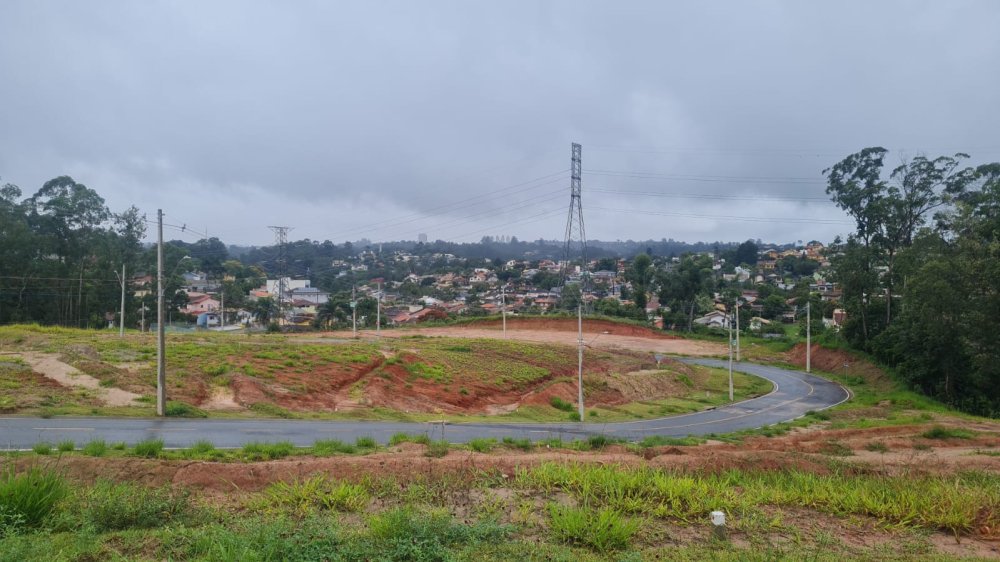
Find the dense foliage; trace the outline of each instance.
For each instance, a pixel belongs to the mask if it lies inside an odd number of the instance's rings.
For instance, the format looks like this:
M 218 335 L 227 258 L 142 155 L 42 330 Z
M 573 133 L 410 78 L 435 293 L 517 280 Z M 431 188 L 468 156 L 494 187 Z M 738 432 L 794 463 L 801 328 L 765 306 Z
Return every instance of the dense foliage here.
M 869 148 L 848 157 L 826 171 L 829 182 L 827 191 L 836 203 L 856 220 L 856 232 L 835 247 L 834 268 L 843 289 L 843 301 L 849 319 L 843 332 L 848 342 L 898 369 L 901 377 L 919 390 L 969 412 L 1000 417 L 1000 330 L 996 330 L 1000 304 L 1000 163 L 962 168 L 966 154 L 930 159 L 920 156 L 895 168 L 884 178 L 883 169 L 884 148 Z

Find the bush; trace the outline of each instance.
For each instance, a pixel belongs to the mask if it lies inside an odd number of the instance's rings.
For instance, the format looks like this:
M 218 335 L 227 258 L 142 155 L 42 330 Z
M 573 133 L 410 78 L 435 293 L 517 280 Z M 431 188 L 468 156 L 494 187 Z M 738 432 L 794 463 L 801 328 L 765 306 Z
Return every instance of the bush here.
M 357 438 L 355 442 L 355 446 L 360 449 L 377 449 L 377 443 L 373 437 L 367 436 L 363 436 Z
M 150 439 L 136 443 L 133 449 L 133 455 L 146 458 L 156 458 L 164 448 L 164 441 L 161 439 Z
M 572 412 L 575 410 L 575 406 L 571 403 L 565 401 L 557 396 L 553 396 L 550 400 L 550 405 L 557 409 L 567 412 Z
M 605 552 L 622 549 L 628 546 L 631 538 L 638 531 L 639 522 L 625 518 L 617 511 L 605 508 L 594 510 L 582 508 L 565 507 L 550 503 L 549 510 L 551 531 L 556 539 L 563 542 L 587 546 L 599 552 Z
M 273 404 L 261 402 L 258 402 L 250 405 L 250 410 L 263 415 L 281 418 L 292 418 L 293 416 L 291 412 L 284 408 Z
M 83 495 L 80 513 L 83 519 L 99 531 L 122 530 L 132 528 L 151 528 L 165 525 L 184 516 L 190 509 L 187 496 L 183 494 L 175 494 L 168 488 L 151 488 L 131 483 L 114 483 L 106 481 L 99 481 Z
M 613 440 L 602 434 L 597 435 L 592 435 L 588 437 L 587 442 L 590 448 L 599 450 L 614 442 Z
M 18 475 L 12 465 L 0 474 L 0 527 L 7 528 L 2 532 L 11 534 L 21 527 L 37 527 L 49 516 L 56 504 L 66 496 L 69 489 L 63 477 L 55 472 L 38 468 L 32 468 Z
M 948 428 L 941 426 L 935 426 L 921 434 L 922 437 L 929 439 L 948 439 L 952 438 L 957 439 L 970 439 L 974 437 L 975 433 L 968 430 L 957 428 Z
M 425 455 L 429 457 L 434 457 L 438 458 L 446 456 L 450 448 L 450 444 L 444 440 L 439 440 L 429 443 Z
M 86 456 L 100 457 L 104 455 L 109 448 L 104 440 L 91 440 L 83 446 L 82 451 Z
M 496 440 L 492 438 L 477 438 L 468 442 L 468 447 L 473 451 L 483 453 L 489 453 L 496 445 Z
M 199 454 L 202 455 L 210 453 L 214 451 L 215 447 L 213 443 L 207 440 L 198 440 L 190 447 L 190 451 L 195 454 Z
M 312 448 L 315 455 L 330 455 L 338 453 L 350 454 L 356 452 L 356 447 L 331 438 L 330 440 L 319 440 L 315 441 Z
M 406 433 L 397 433 L 392 436 L 388 442 L 389 446 L 395 446 L 407 442 L 411 442 L 420 444 L 429 445 L 431 441 L 430 437 L 428 435 L 424 434 L 411 435 Z
M 171 417 L 204 418 L 208 416 L 206 412 L 187 403 L 179 401 L 168 401 L 165 406 L 164 412 L 166 416 Z
M 533 448 L 533 444 L 529 438 L 520 438 L 504 437 L 502 441 L 503 445 L 507 447 L 520 449 L 525 451 L 529 451 Z
M 57 445 L 57 450 L 60 452 L 73 452 L 76 448 L 75 442 L 71 440 L 62 440 Z
M 247 459 L 256 461 L 263 460 L 274 460 L 287 457 L 294 451 L 295 447 L 291 442 L 285 441 L 274 443 L 261 443 L 253 442 L 245 444 L 242 450 Z
M 32 447 L 33 452 L 39 455 L 49 455 L 52 451 L 52 444 L 45 442 L 35 443 Z

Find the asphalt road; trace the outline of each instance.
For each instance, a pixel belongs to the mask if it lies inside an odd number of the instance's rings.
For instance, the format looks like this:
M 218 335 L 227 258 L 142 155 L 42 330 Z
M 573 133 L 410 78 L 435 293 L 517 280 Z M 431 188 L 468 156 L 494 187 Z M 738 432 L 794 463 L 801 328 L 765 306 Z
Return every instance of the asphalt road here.
M 113 418 L 50 418 L 0 417 L 0 447 L 10 449 L 28 449 L 37 442 L 56 442 L 72 439 L 79 445 L 94 439 L 132 443 L 153 438 L 163 439 L 167 448 L 186 447 L 199 440 L 208 440 L 220 448 L 238 447 L 248 442 L 289 441 L 300 446 L 308 446 L 318 439 L 338 439 L 352 442 L 359 436 L 369 436 L 384 444 L 394 433 L 427 434 L 432 438 L 458 443 L 480 437 L 545 439 L 558 438 L 569 440 L 600 434 L 636 441 L 652 434 L 676 437 L 720 434 L 766 426 L 800 417 L 810 410 L 820 410 L 843 402 L 851 396 L 845 388 L 833 382 L 802 372 L 748 363 L 737 363 L 735 370 L 770 380 L 776 388 L 767 395 L 711 410 L 651 420 L 611 423 L 448 423 L 336 421 Z M 685 359 L 690 363 L 725 368 L 726 361 L 707 359 Z

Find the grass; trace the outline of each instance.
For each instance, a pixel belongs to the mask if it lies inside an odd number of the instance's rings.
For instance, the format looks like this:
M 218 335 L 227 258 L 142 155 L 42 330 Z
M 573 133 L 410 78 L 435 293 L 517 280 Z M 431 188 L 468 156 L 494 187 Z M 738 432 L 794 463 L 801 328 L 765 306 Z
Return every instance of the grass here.
M 98 439 L 96 440 L 92 440 L 86 443 L 82 448 L 83 454 L 94 457 L 100 457 L 105 455 L 108 450 L 108 444 L 103 440 Z
M 556 396 L 552 396 L 550 400 L 550 405 L 555 408 L 567 412 L 573 412 L 575 409 L 575 405 L 560 398 Z
M 273 460 L 284 458 L 292 454 L 296 447 L 291 442 L 285 441 L 270 443 L 253 442 L 245 444 L 242 448 L 242 456 L 250 461 Z
M 439 458 L 447 455 L 450 449 L 450 444 L 445 440 L 438 440 L 429 442 L 425 456 Z
M 39 455 L 49 455 L 52 451 L 52 444 L 45 442 L 38 442 L 32 446 L 32 451 Z
M 431 441 L 430 437 L 425 434 L 417 434 L 397 433 L 392 435 L 388 442 L 388 446 L 394 446 L 408 442 L 429 445 Z
M 562 506 L 555 504 L 549 504 L 550 530 L 555 539 L 559 541 L 586 546 L 602 553 L 624 549 L 629 545 L 631 539 L 639 529 L 640 523 L 633 519 L 626 518 L 619 512 L 613 509 L 603 508 L 595 510 Z
M 335 454 L 352 454 L 357 452 L 358 447 L 354 445 L 348 444 L 338 440 L 331 439 L 327 440 L 318 440 L 313 443 L 312 450 L 314 454 L 322 456 L 327 456 Z
M 166 416 L 173 417 L 200 418 L 208 418 L 208 413 L 196 407 L 181 401 L 168 401 L 165 405 L 164 411 Z
M 13 466 L 8 466 L 0 472 L 0 512 L 5 520 L 4 525 L 10 529 L 17 527 L 36 527 L 41 525 L 61 500 L 69 494 L 69 487 L 64 478 L 54 471 L 33 467 L 18 473 Z
M 73 452 L 76 448 L 75 442 L 71 440 L 63 440 L 58 443 L 56 447 L 58 451 L 62 453 L 65 452 Z
M 164 447 L 164 441 L 161 439 L 149 439 L 136 443 L 133 448 L 133 455 L 135 456 L 147 458 L 154 458 L 160 455 Z
M 468 442 L 467 445 L 470 450 L 481 453 L 488 453 L 494 449 L 497 445 L 496 439 L 490 438 L 477 438 Z
M 19 482 L 17 498 L 44 498 L 30 527 L 7 500 L 9 476 L 0 480 L 0 559 L 4 561 L 139 559 L 162 560 L 474 560 L 478 561 L 539 560 L 586 562 L 601 560 L 904 560 L 945 559 L 927 539 L 928 530 L 943 529 L 962 535 L 1000 524 L 1000 475 L 970 472 L 951 476 L 890 477 L 856 470 L 818 474 L 784 471 L 733 470 L 701 473 L 684 470 L 552 463 L 517 469 L 512 477 L 496 471 L 472 470 L 462 474 L 417 472 L 401 479 L 373 473 L 349 481 L 316 474 L 273 483 L 260 492 L 243 491 L 238 497 L 214 497 L 207 506 L 171 488 L 102 481 L 69 487 L 57 472 L 36 468 L 31 483 Z M 707 527 L 707 512 L 720 508 L 727 512 L 731 529 L 745 538 L 736 544 L 711 541 Z M 836 518 L 827 524 L 862 531 L 865 542 L 874 533 L 871 547 L 839 541 L 836 532 L 809 524 L 815 511 Z M 46 480 L 60 490 L 53 496 L 40 495 Z M 869 516 L 882 523 L 871 526 Z
M 644 437 L 638 444 L 639 447 L 644 448 L 663 446 L 695 446 L 704 443 L 704 439 L 693 437 L 672 437 L 657 435 Z
M 934 426 L 920 435 L 923 437 L 929 439 L 971 439 L 975 437 L 975 432 L 968 430 L 957 428 L 950 428 L 942 426 Z

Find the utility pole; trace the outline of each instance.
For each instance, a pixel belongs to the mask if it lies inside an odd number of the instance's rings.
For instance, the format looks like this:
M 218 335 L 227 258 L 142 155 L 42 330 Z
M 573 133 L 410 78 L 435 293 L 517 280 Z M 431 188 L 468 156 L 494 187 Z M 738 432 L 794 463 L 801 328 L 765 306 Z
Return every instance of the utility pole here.
M 505 286 L 501 285 L 502 314 L 503 337 L 506 339 L 506 313 L 505 290 Z
M 583 382 L 583 365 L 584 343 L 582 328 L 582 300 L 578 305 L 578 407 L 579 421 L 584 422 L 584 405 Z
M 157 302 L 157 391 L 156 410 L 157 416 L 165 416 L 166 389 L 165 378 L 165 337 L 164 314 L 164 280 L 163 223 L 163 212 L 159 208 L 157 212 L 158 222 L 157 269 L 157 291 L 158 295 Z
M 225 327 L 225 317 L 224 294 L 224 280 L 220 287 L 220 313 L 221 311 L 220 319 L 221 317 L 220 323 L 220 327 L 223 328 Z
M 353 335 L 354 339 L 357 339 L 357 321 L 356 308 L 357 304 L 355 291 L 356 287 L 352 285 L 352 299 L 350 304 L 352 311 L 352 327 Z
M 740 360 L 740 324 L 739 317 L 740 303 L 739 299 L 736 299 L 735 313 L 736 323 L 735 330 L 736 328 L 736 352 L 735 350 L 736 357 L 736 361 L 739 362 Z
M 731 403 L 734 399 L 733 368 L 733 353 L 734 349 L 733 330 L 732 322 L 730 321 L 729 338 L 728 345 L 729 353 L 728 372 L 729 394 L 729 399 Z M 729 319 L 732 320 L 731 314 Z
M 120 330 L 120 338 L 124 337 L 125 304 L 125 265 L 123 262 L 121 278 L 121 295 L 120 318 L 119 326 Z
M 810 304 L 811 304 L 808 300 L 806 305 L 807 327 L 807 338 L 806 361 L 806 373 L 811 372 L 811 317 Z
M 376 332 L 376 336 L 380 338 L 380 332 L 381 304 L 381 282 L 377 283 L 378 292 L 376 296 L 377 304 L 377 313 Z

